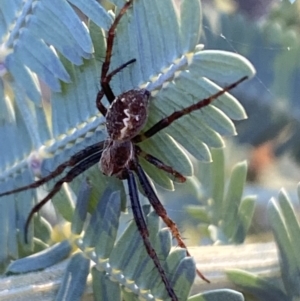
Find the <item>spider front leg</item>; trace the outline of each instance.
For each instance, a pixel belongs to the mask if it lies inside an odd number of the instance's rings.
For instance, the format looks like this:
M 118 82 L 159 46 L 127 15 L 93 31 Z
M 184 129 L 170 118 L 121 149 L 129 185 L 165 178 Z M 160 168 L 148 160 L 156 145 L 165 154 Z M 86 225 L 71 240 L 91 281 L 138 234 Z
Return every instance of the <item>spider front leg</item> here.
M 110 98 L 113 94 L 114 99 L 113 99 L 114 101 L 115 97 L 112 91 L 111 91 L 112 95 L 108 93 L 107 95 L 105 92 L 102 85 L 102 90 L 101 90 L 97 93 L 96 102 L 96 106 L 103 116 L 106 116 L 107 110 L 101 101 L 104 95 L 106 95 L 107 99 L 112 103 L 113 102 L 109 100 L 109 96 Z M 116 74 L 129 65 L 135 62 L 136 60 L 137 59 L 132 59 L 127 62 L 123 64 L 110 73 L 106 76 L 106 83 L 110 89 L 109 83 L 114 75 Z
M 115 96 L 109 84 L 110 80 L 112 76 L 108 75 L 107 75 L 110 65 L 111 60 L 114 41 L 116 30 L 117 27 L 122 17 L 126 12 L 133 2 L 133 0 L 128 0 L 124 5 L 117 16 L 116 17 L 113 23 L 109 29 L 107 35 L 107 47 L 106 52 L 105 59 L 102 65 L 101 74 L 101 79 L 100 81 L 102 89 L 104 94 L 107 98 L 110 103 L 112 103 L 115 98 Z M 120 70 L 116 72 L 114 73 L 116 73 L 123 69 L 126 64 L 128 65 L 128 63 L 127 63 L 122 66 L 118 68 Z M 101 110 L 103 110 L 102 106 L 100 110 L 98 106 L 97 106 L 101 113 L 103 114 Z M 97 98 L 98 100 L 98 95 Z
M 191 256 L 185 244 L 182 239 L 178 228 L 175 222 L 170 218 L 169 217 L 164 207 L 158 198 L 149 181 L 145 173 L 139 163 L 137 163 L 136 170 L 137 176 L 138 174 L 139 181 L 150 203 L 154 209 L 157 214 L 162 218 L 165 224 L 169 227 L 171 231 L 173 236 L 177 241 L 179 246 L 185 249 L 188 256 Z M 202 279 L 208 283 L 210 283 L 210 282 L 197 268 L 197 273 Z
M 140 134 L 133 138 L 133 142 L 138 143 L 143 141 L 151 137 L 160 131 L 167 127 L 175 121 L 184 116 L 189 114 L 194 111 L 199 110 L 209 105 L 216 99 L 225 93 L 229 91 L 237 86 L 248 78 L 248 76 L 244 76 L 244 77 L 233 83 L 225 87 L 221 90 L 212 95 L 211 96 L 201 100 L 198 102 L 190 106 L 178 111 L 176 111 L 168 116 L 159 121 L 155 124 L 152 127 L 142 134 Z
M 148 254 L 153 261 L 160 275 L 168 293 L 172 301 L 179 301 L 170 283 L 162 266 L 155 250 L 152 246 L 149 237 L 149 233 L 138 196 L 138 191 L 136 183 L 133 172 L 131 170 L 127 170 L 127 179 L 132 210 L 136 225 L 141 236 L 143 240 L 144 245 Z

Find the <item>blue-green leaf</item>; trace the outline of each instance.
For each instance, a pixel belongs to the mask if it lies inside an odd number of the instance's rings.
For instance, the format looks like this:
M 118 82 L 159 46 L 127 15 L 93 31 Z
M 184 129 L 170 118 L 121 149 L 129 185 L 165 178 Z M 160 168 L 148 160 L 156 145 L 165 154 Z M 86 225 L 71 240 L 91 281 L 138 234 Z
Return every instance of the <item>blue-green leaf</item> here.
M 88 276 L 90 264 L 90 260 L 86 258 L 80 253 L 73 255 L 69 262 L 63 277 L 62 283 L 58 292 L 55 299 L 57 301 L 65 300 L 66 301 L 78 301 L 82 299 L 82 296 L 85 290 L 87 278 Z
M 70 255 L 72 249 L 69 241 L 64 241 L 57 244 L 37 254 L 32 255 L 15 261 L 11 263 L 8 267 L 6 271 L 7 274 L 16 273 L 27 273 L 33 271 L 40 270 L 53 265 L 61 261 Z

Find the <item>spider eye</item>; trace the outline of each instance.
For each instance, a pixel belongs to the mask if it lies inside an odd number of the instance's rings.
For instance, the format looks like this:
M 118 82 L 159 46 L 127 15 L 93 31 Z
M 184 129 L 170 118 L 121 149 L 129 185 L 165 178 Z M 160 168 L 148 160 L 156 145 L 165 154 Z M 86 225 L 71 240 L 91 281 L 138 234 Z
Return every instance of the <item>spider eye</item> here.
M 150 91 L 149 91 L 145 89 L 139 91 L 144 91 L 145 98 L 146 96 L 148 99 L 148 101 L 151 95 Z

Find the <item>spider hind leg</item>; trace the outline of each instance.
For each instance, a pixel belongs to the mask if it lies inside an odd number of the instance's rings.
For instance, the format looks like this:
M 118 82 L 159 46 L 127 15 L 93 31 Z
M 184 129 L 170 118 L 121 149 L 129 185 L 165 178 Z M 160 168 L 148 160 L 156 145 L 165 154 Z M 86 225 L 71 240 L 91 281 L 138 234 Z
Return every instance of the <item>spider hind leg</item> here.
M 131 170 L 127 170 L 127 179 L 132 210 L 135 221 L 139 232 L 143 240 L 144 245 L 148 254 L 151 258 L 159 273 L 169 295 L 172 301 L 178 301 L 178 299 L 171 284 L 170 283 L 164 270 L 161 264 L 157 254 L 151 243 L 149 238 L 149 234 L 147 226 L 142 210 L 138 195 L 138 191 L 133 172 Z
M 180 247 L 185 249 L 188 256 L 192 256 L 191 255 L 182 239 L 178 228 L 176 224 L 168 215 L 164 207 L 158 198 L 141 166 L 137 162 L 136 172 L 138 176 L 141 185 L 150 203 L 154 209 L 157 214 L 163 219 L 164 223 L 168 226 L 172 233 L 173 237 L 177 240 L 178 244 Z M 210 282 L 197 268 L 197 273 L 200 277 L 201 278 L 208 283 L 210 283 Z
M 159 169 L 160 169 L 174 176 L 176 180 L 180 183 L 184 183 L 186 180 L 186 178 L 180 173 L 174 169 L 170 166 L 167 165 L 155 157 L 150 154 L 149 154 L 142 150 L 139 146 L 135 145 L 136 153 L 140 156 Z

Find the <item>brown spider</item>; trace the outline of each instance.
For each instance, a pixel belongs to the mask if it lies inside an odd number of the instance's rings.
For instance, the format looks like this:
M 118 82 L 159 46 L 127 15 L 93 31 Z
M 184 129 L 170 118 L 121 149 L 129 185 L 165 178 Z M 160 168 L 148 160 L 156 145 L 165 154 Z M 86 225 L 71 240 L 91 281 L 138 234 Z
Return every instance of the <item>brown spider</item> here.
M 158 168 L 173 175 L 178 181 L 182 182 L 186 180 L 184 176 L 170 166 L 166 165 L 158 159 L 142 150 L 138 144 L 159 132 L 181 117 L 209 105 L 215 99 L 235 87 L 247 78 L 246 76 L 209 97 L 181 110 L 175 112 L 159 121 L 146 131 L 142 133 L 141 132 L 147 120 L 150 92 L 144 89 L 133 89 L 125 92 L 118 96 L 115 96 L 110 86 L 110 82 L 113 76 L 129 65 L 135 62 L 134 58 L 109 73 L 111 59 L 116 28 L 122 17 L 134 1 L 129 0 L 123 6 L 107 33 L 107 47 L 105 59 L 102 65 L 100 84 L 103 89 L 97 93 L 96 104 L 98 109 L 106 118 L 106 124 L 108 135 L 108 140 L 90 146 L 74 155 L 66 162 L 60 165 L 47 176 L 29 185 L 10 191 L 1 193 L 0 197 L 6 195 L 38 187 L 61 174 L 67 167 L 71 167 L 67 174 L 57 182 L 47 196 L 33 207 L 26 221 L 25 232 L 26 238 L 29 224 L 34 214 L 59 191 L 64 182 L 71 182 L 76 177 L 95 164 L 99 162 L 99 168 L 106 176 L 115 176 L 120 179 L 127 181 L 133 215 L 148 254 L 152 259 L 162 279 L 171 300 L 178 300 L 170 282 L 149 239 L 149 234 L 139 199 L 135 177 L 135 173 L 145 194 L 156 212 L 170 229 L 179 246 L 186 249 L 186 254 L 190 256 L 186 246 L 182 239 L 176 224 L 169 218 L 164 207 L 158 198 L 139 162 L 138 156 L 142 157 Z M 101 102 L 104 94 L 111 105 L 107 109 Z M 210 282 L 198 271 L 198 275 L 206 281 Z

